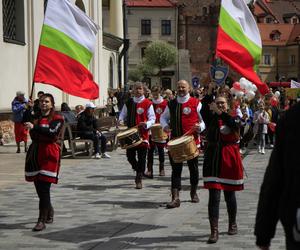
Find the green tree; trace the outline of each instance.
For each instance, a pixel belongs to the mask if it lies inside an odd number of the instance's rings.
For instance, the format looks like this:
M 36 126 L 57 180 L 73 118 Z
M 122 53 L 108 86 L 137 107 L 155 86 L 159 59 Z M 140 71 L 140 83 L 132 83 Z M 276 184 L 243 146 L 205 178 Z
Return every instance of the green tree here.
M 161 77 L 162 71 L 165 68 L 175 64 L 177 61 L 177 51 L 176 47 L 166 42 L 162 41 L 155 41 L 148 45 L 148 46 L 145 50 L 145 54 L 144 61 L 145 65 L 149 65 L 148 66 L 158 70 L 157 76 Z

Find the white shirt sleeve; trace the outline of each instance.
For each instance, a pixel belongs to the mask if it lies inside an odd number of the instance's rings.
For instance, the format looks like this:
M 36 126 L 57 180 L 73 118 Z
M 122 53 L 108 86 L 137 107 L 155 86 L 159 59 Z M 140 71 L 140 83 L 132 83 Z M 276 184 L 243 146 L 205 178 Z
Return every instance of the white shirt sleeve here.
M 123 122 L 124 123 L 127 117 L 127 108 L 126 104 L 124 104 L 121 112 L 119 116 L 119 122 Z
M 160 119 L 160 123 L 162 127 L 162 128 L 166 128 L 164 127 L 169 126 L 170 114 L 169 107 L 167 106 L 162 114 L 161 113 Z
M 155 122 L 156 118 L 153 106 L 152 104 L 148 109 L 147 111 L 147 115 L 148 121 L 146 122 L 147 126 L 146 124 L 146 129 L 149 129 Z
M 202 107 L 202 103 L 200 101 L 197 107 L 197 111 L 199 119 L 200 125 L 200 129 L 199 133 L 200 133 L 205 130 L 206 127 L 200 112 Z

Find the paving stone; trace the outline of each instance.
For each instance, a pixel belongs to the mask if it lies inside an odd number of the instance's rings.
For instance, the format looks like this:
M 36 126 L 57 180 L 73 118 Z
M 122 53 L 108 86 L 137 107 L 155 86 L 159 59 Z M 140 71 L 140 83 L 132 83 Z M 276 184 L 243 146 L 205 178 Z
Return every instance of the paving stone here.
M 38 211 L 38 201 L 33 184 L 24 182 L 24 174 L 23 170 L 25 154 L 15 154 L 15 146 L 8 145 L 0 148 L 0 249 L 53 249 L 57 250 L 90 249 L 96 250 L 110 249 L 186 249 L 232 250 L 245 249 L 255 249 L 255 238 L 253 234 L 258 195 L 263 176 L 270 154 L 270 150 L 264 155 L 259 155 L 252 149 L 243 161 L 248 177 L 245 184 L 245 190 L 237 193 L 238 205 L 238 213 L 237 217 L 239 234 L 234 236 L 227 236 L 227 214 L 223 194 L 220 205 L 220 234 L 219 241 L 212 245 L 205 244 L 210 232 L 207 213 L 208 191 L 204 189 L 199 190 L 200 204 L 190 204 L 189 187 L 189 172 L 187 167 L 183 168 L 182 190 L 180 197 L 182 201 L 180 208 L 174 209 L 165 209 L 165 204 L 171 200 L 170 191 L 170 180 L 171 168 L 167 159 L 165 177 L 158 177 L 157 155 L 155 158 L 154 179 L 143 179 L 143 190 L 135 190 L 134 174 L 126 159 L 125 151 L 119 150 L 110 153 L 112 159 L 63 159 L 59 183 L 58 185 L 52 185 L 51 195 L 55 211 L 54 223 L 47 226 L 46 230 L 37 233 L 30 231 L 37 219 Z M 272 242 L 272 250 L 284 249 L 284 233 L 279 224 L 275 238 Z M 202 171 L 202 158 L 200 160 L 200 176 Z M 200 181 L 200 187 L 204 184 Z

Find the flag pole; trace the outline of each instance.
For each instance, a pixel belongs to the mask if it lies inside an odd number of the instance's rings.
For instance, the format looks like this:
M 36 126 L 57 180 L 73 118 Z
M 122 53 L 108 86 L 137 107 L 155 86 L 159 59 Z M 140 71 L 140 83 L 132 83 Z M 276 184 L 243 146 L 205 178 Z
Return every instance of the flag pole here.
M 33 95 L 35 84 L 34 80 L 33 82 L 32 80 L 31 91 L 29 98 L 31 100 Z

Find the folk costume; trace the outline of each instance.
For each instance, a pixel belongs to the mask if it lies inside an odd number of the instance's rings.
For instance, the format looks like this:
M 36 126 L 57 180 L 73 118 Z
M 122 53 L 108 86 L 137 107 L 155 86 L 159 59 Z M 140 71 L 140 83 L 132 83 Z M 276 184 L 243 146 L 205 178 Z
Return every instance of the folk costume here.
M 155 142 L 151 140 L 151 134 L 150 136 L 150 147 L 148 151 L 147 164 L 147 171 L 146 176 L 150 178 L 153 178 L 153 161 L 155 148 L 157 148 L 159 157 L 159 176 L 165 176 L 164 165 L 165 158 L 164 155 L 165 154 L 164 149 L 166 145 L 166 141 Z M 160 123 L 160 117 L 161 115 L 164 111 L 168 103 L 161 95 L 158 99 L 154 99 L 152 100 L 156 119 L 155 123 Z
M 63 116 L 54 113 L 53 116 L 42 116 L 35 120 L 33 129 L 30 130 L 30 135 L 32 139 L 32 143 L 29 148 L 26 156 L 25 169 L 25 179 L 29 182 L 34 182 L 37 193 L 39 197 L 39 211 L 40 211 L 38 223 L 41 222 L 44 226 L 44 223 L 53 223 L 53 209 L 50 198 L 50 191 L 51 183 L 57 184 L 60 166 L 60 147 L 57 141 L 59 133 L 63 125 L 64 121 Z
M 142 189 L 142 177 L 145 170 L 146 164 L 146 160 L 147 152 L 149 145 L 149 134 L 148 130 L 155 122 L 155 115 L 152 103 L 150 100 L 146 99 L 144 95 L 143 96 L 130 98 L 123 107 L 118 121 L 126 122 L 128 128 L 136 126 L 142 122 L 146 122 L 146 126 L 142 128 L 139 128 L 139 133 L 142 138 L 143 142 L 137 146 L 126 150 L 127 159 L 136 173 L 135 183 L 137 189 Z
M 235 191 L 243 190 L 243 169 L 241 157 L 239 151 L 239 128 L 238 121 L 227 113 L 223 112 L 219 115 L 210 111 L 209 110 L 209 106 L 204 101 L 203 105 L 204 107 L 202 115 L 207 127 L 207 133 L 206 138 L 208 142 L 207 147 L 204 154 L 203 173 L 204 187 L 209 189 L 209 202 L 208 206 L 209 218 L 211 229 L 211 235 L 207 243 L 215 243 L 218 239 L 218 229 L 219 207 L 221 190 L 224 190 L 224 194 L 229 218 L 229 225 L 228 234 L 232 235 L 237 233 L 236 217 L 237 207 Z
M 170 125 L 171 133 L 171 139 L 174 139 L 183 135 L 192 129 L 195 124 L 200 123 L 200 131 L 194 131 L 193 133 L 196 144 L 199 149 L 200 147 L 200 142 L 199 133 L 205 129 L 205 125 L 202 119 L 200 112 L 202 105 L 200 101 L 194 97 L 190 97 L 190 93 L 183 97 L 178 96 L 174 99 L 169 102 L 164 112 L 161 116 L 160 121 L 163 128 Z M 181 189 L 181 175 L 182 171 L 183 163 L 175 163 L 169 156 L 172 169 L 171 183 L 172 195 L 172 202 L 167 204 L 167 208 L 174 208 L 180 206 L 179 193 Z M 187 161 L 190 173 L 190 177 L 191 189 L 190 193 L 192 202 L 199 203 L 199 199 L 196 193 L 199 179 L 198 160 L 198 156 Z

